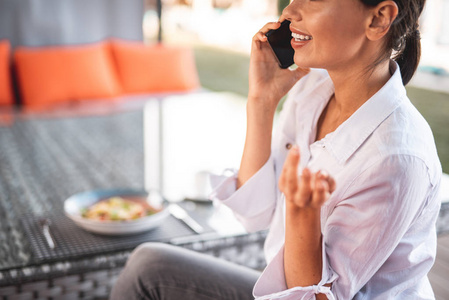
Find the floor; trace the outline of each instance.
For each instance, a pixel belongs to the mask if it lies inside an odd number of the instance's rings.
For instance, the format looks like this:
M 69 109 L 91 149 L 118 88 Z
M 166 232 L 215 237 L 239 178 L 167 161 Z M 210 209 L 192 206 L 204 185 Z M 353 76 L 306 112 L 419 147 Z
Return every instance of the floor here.
M 449 279 L 448 281 L 449 273 L 449 234 L 440 236 L 438 239 L 437 254 L 435 263 L 430 273 L 429 274 L 429 278 L 431 283 L 437 300 L 445 300 L 449 299 Z

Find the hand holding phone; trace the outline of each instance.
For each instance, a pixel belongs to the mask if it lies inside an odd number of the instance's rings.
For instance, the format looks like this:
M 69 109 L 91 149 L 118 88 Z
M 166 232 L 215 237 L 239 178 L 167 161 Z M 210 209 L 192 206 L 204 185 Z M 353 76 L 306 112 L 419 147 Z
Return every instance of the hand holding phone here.
M 267 39 L 270 46 L 278 62 L 280 67 L 284 69 L 289 67 L 295 63 L 293 59 L 294 55 L 294 50 L 291 45 L 292 33 L 289 28 L 290 24 L 290 21 L 286 20 L 281 23 L 281 26 L 275 30 L 271 30 L 266 33 Z

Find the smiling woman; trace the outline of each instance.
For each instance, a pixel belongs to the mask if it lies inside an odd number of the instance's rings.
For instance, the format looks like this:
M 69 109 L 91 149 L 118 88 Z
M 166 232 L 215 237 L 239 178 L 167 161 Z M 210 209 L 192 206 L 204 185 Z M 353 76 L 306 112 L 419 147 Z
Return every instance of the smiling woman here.
M 424 5 L 424 0 L 367 1 L 357 0 L 294 0 L 284 10 L 278 22 L 268 23 L 253 36 L 249 72 L 246 140 L 239 170 L 213 180 L 214 190 L 210 198 L 229 206 L 248 231 L 269 229 L 264 249 L 268 267 L 260 274 L 194 255 L 189 252 L 148 244 L 135 251 L 114 288 L 112 298 L 157 299 L 192 299 L 333 299 L 435 299 L 427 276 L 436 255 L 436 222 L 440 205 L 437 194 L 441 178 L 441 168 L 430 127 L 408 99 L 404 87 L 413 75 L 419 60 L 420 52 L 417 22 Z M 297 69 L 280 69 L 267 41 L 266 32 L 278 29 L 284 20 L 290 21 L 292 36 L 288 38 L 295 51 L 294 58 Z M 274 115 L 278 104 L 287 92 L 288 96 L 279 119 L 279 124 L 272 139 Z

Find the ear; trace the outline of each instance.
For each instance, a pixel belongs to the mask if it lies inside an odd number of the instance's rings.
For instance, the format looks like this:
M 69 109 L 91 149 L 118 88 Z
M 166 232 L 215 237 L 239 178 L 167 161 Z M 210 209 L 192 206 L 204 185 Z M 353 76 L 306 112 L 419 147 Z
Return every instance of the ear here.
M 396 18 L 398 14 L 398 7 L 396 2 L 389 0 L 380 2 L 377 6 L 372 8 L 371 12 L 371 17 L 369 27 L 368 25 L 366 34 L 369 40 L 375 41 L 380 39 L 387 34 L 393 22 Z

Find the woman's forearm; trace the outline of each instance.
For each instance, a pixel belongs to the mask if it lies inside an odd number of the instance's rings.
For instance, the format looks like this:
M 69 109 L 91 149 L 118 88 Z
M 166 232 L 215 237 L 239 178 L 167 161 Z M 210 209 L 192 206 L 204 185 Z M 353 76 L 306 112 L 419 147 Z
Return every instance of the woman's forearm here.
M 273 123 L 274 115 L 276 107 L 264 105 L 255 99 L 248 99 L 247 108 L 247 128 L 245 144 L 237 180 L 237 189 L 241 186 L 259 170 L 266 162 L 269 159 L 271 151 L 271 143 Z
M 284 256 L 284 265 L 286 281 L 288 288 L 299 286 L 307 286 L 316 285 L 320 282 L 322 275 L 322 249 L 320 217 L 320 208 L 299 208 L 287 203 L 286 212 L 286 230 Z M 323 295 L 325 300 L 327 298 Z
M 300 287 L 306 287 L 319 284 L 322 278 L 323 259 L 322 254 L 321 213 L 321 207 L 329 197 L 336 187 L 335 180 L 324 171 L 319 171 L 313 174 L 308 168 L 304 168 L 299 175 L 298 170 L 300 158 L 299 148 L 294 145 L 288 154 L 281 173 L 279 181 L 280 190 L 285 194 L 286 220 L 286 224 L 284 250 L 284 272 L 287 288 Z M 317 294 L 316 299 L 327 299 L 327 296 L 323 294 Z

